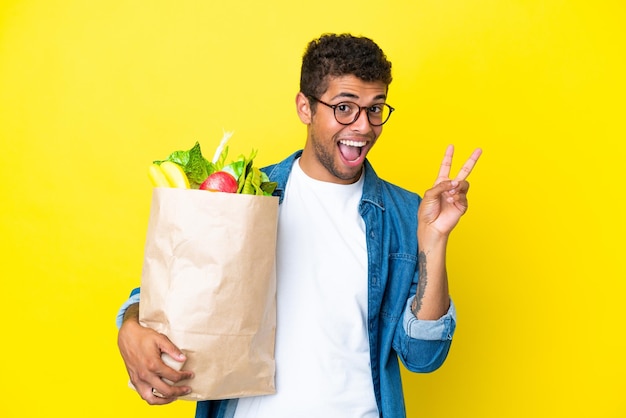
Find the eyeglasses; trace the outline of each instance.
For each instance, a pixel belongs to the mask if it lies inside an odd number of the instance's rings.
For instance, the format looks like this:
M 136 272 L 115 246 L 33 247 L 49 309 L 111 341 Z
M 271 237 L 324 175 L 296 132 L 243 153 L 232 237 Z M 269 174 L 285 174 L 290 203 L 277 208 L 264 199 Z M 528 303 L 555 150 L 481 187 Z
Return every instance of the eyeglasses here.
M 362 109 L 366 111 L 367 116 L 369 123 L 373 126 L 380 126 L 387 122 L 391 114 L 396 109 L 387 104 L 376 104 L 369 106 L 360 106 L 353 102 L 343 102 L 333 105 L 327 103 L 310 95 L 309 98 L 314 100 L 332 109 L 333 109 L 335 118 L 338 123 L 342 125 L 350 125 L 359 119 Z

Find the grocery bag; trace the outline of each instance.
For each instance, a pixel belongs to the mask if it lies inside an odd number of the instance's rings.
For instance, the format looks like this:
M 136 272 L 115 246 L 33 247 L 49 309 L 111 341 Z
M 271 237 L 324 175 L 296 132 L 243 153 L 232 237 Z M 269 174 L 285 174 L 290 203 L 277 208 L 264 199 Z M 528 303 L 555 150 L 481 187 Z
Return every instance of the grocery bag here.
M 236 398 L 275 393 L 275 366 L 274 353 L 276 318 L 276 284 L 275 261 L 278 209 L 278 197 L 226 193 L 174 188 L 154 188 L 147 231 L 141 283 L 139 318 L 141 324 L 166 335 L 188 357 L 183 369 L 194 371 L 194 378 L 179 383 L 191 386 L 193 392 L 179 399 L 198 401 Z

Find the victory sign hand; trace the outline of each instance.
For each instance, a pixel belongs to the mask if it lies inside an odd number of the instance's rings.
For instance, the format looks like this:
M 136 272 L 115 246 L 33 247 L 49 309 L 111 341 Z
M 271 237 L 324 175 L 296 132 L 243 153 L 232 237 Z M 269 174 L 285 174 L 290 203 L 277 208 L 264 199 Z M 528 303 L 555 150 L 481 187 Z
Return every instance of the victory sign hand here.
M 421 228 L 432 229 L 443 236 L 448 236 L 468 208 L 467 195 L 469 184 L 466 180 L 480 157 L 482 150 L 476 149 L 462 167 L 454 179 L 450 179 L 450 174 L 454 150 L 453 146 L 449 144 L 444 157 L 437 178 L 433 187 L 426 191 L 418 211 L 418 221 Z

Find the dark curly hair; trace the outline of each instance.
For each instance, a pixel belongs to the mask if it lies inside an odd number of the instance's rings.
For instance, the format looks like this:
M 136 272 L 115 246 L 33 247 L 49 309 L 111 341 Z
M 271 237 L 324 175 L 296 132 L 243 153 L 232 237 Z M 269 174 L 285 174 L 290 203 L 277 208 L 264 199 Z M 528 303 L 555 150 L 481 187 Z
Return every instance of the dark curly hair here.
M 379 46 L 370 39 L 365 37 L 357 37 L 350 34 L 325 34 L 309 43 L 303 56 L 300 83 L 300 90 L 305 96 L 318 98 L 327 90 L 329 77 L 335 77 L 347 75 L 353 75 L 366 82 L 381 81 L 388 87 L 392 80 L 391 71 L 391 64 Z

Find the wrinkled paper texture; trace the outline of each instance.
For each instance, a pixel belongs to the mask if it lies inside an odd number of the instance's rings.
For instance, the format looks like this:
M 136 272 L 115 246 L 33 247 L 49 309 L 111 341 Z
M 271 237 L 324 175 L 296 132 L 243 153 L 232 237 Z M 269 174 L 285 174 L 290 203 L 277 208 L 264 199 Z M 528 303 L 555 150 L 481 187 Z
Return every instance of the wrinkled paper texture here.
M 193 400 L 226 399 L 275 393 L 274 378 L 275 371 L 274 350 L 276 319 L 276 286 L 275 259 L 278 207 L 278 198 L 171 188 L 154 188 L 146 239 L 140 298 L 140 323 L 166 335 L 188 357 L 183 369 L 194 371 L 195 377 L 180 383 L 191 386 L 192 393 L 179 399 Z

